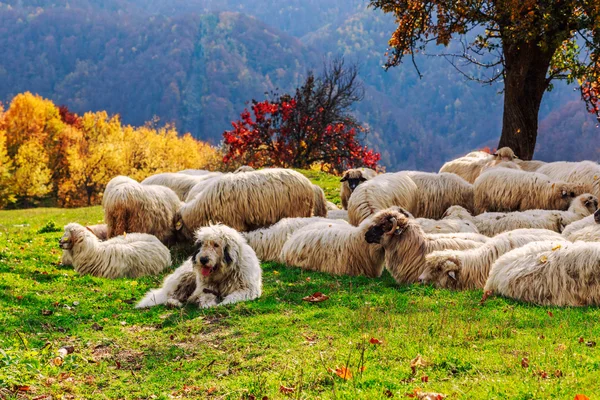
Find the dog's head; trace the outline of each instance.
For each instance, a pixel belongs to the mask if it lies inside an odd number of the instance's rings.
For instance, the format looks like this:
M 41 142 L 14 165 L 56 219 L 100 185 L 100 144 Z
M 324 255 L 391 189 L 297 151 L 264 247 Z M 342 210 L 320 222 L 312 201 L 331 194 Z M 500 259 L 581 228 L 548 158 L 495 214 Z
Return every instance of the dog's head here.
M 365 240 L 371 244 L 384 244 L 385 240 L 388 239 L 400 237 L 409 224 L 409 213 L 399 207 L 392 207 L 388 209 L 380 211 L 371 218 L 367 220 L 368 228 L 365 234 Z
M 363 175 L 362 171 L 359 169 L 351 169 L 344 172 L 340 181 L 342 183 L 346 182 L 351 192 L 355 190 L 357 186 L 367 180 Z
M 200 275 L 206 279 L 218 279 L 219 276 L 225 276 L 237 269 L 241 250 L 240 245 L 244 240 L 239 233 L 231 228 L 223 225 L 212 225 L 199 229 L 196 233 L 196 249 L 192 256 L 192 261 L 194 268 Z
M 76 244 L 81 243 L 84 239 L 87 233 L 91 233 L 82 226 L 76 223 L 69 223 L 65 228 L 64 234 L 59 240 L 59 247 L 64 250 L 71 250 Z

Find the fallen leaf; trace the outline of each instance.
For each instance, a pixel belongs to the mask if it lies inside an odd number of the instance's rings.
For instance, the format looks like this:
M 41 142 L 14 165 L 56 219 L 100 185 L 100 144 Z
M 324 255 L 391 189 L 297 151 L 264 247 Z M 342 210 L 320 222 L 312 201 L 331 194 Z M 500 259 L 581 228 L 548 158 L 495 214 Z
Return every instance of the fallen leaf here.
M 374 344 L 378 345 L 383 344 L 383 341 L 380 340 L 375 338 L 372 338 L 368 341 L 372 344 Z
M 287 387 L 282 385 L 280 385 L 279 391 L 283 394 L 290 394 L 294 393 L 295 389 L 296 388 L 291 387 Z
M 584 338 L 582 337 L 580 337 L 578 341 L 580 343 L 584 343 Z
M 553 317 L 553 313 L 550 311 L 547 312 L 547 313 L 549 317 Z
M 538 370 L 538 375 L 543 379 L 547 379 L 548 377 L 548 375 L 546 371 L 542 370 L 540 370 L 539 372 Z
M 54 366 L 59 366 L 63 364 L 63 359 L 60 357 L 55 357 L 52 362 Z
M 345 380 L 353 379 L 352 378 L 352 374 L 350 370 L 345 367 L 339 367 L 341 368 L 336 368 L 335 372 L 337 376 Z
M 485 291 L 483 294 L 482 299 L 480 301 L 480 305 L 483 305 L 484 303 L 491 294 L 492 296 L 493 292 L 491 291 Z
M 360 367 L 359 370 L 360 372 L 364 372 L 366 369 L 366 365 L 365 367 L 364 365 Z
M 390 391 L 392 390 L 387 389 L 384 391 L 384 395 L 389 398 L 392 398 L 394 396 L 392 392 Z
M 48 316 L 53 314 L 53 310 L 43 309 L 42 308 L 41 313 L 44 316 Z
M 206 393 L 209 395 L 213 393 L 217 390 L 216 387 L 212 386 L 214 387 L 209 387 L 211 388 L 207 389 Z
M 529 362 L 528 358 L 522 358 L 521 362 L 521 366 L 524 368 L 528 368 L 529 366 Z
M 563 372 L 561 370 L 557 370 L 554 372 L 554 376 L 558 378 L 562 377 L 563 376 Z
M 101 331 L 103 330 L 103 326 L 100 325 L 96 323 L 95 323 L 91 325 L 91 328 L 96 331 Z
M 596 346 L 596 342 L 594 341 L 589 341 L 585 343 L 586 345 L 586 346 L 590 347 L 594 347 Z
M 311 280 L 310 276 L 309 278 L 308 276 L 306 279 L 307 282 L 310 282 Z
M 279 271 L 275 270 L 273 272 L 274 275 L 278 275 L 281 273 Z
M 425 375 L 421 377 L 421 381 L 425 383 L 429 382 L 428 381 L 428 376 Z
M 65 356 L 74 352 L 74 346 L 70 345 L 69 346 L 65 346 L 61 347 L 58 351 L 59 356 L 63 357 L 64 358 Z
M 314 302 L 320 302 L 325 301 L 329 299 L 329 296 L 326 295 L 320 292 L 315 292 L 315 293 L 309 296 L 307 296 L 302 299 L 303 301 Z
M 23 296 L 21 295 L 17 296 L 16 297 L 17 300 L 22 300 L 23 298 Z
M 567 346 L 564 344 L 559 344 L 556 349 L 556 351 L 562 351 L 566 350 Z
M 545 256 L 540 257 L 539 261 L 542 263 L 546 263 L 548 260 L 547 256 L 543 255 Z
M 30 386 L 22 385 L 24 386 L 17 386 L 18 391 L 20 391 L 25 392 L 30 391 Z
M 576 394 L 574 400 L 591 400 L 586 395 L 580 394 Z
M 552 251 L 555 251 L 561 248 L 561 246 L 562 245 L 559 244 L 555 245 L 552 249 Z

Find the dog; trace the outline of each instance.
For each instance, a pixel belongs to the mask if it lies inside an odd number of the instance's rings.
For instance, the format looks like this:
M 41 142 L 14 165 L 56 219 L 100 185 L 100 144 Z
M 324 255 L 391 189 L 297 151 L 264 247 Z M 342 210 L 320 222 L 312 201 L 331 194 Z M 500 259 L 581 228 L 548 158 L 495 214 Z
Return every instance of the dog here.
M 196 304 L 201 308 L 206 308 L 256 299 L 262 295 L 262 270 L 258 259 L 254 251 L 247 243 L 240 233 L 225 225 L 219 224 L 200 228 L 195 234 L 196 239 L 195 243 L 196 249 L 192 256 L 188 259 L 170 275 L 166 277 L 161 288 L 153 289 L 137 304 L 135 308 L 143 308 L 164 304 L 174 307 L 180 307 L 187 303 Z

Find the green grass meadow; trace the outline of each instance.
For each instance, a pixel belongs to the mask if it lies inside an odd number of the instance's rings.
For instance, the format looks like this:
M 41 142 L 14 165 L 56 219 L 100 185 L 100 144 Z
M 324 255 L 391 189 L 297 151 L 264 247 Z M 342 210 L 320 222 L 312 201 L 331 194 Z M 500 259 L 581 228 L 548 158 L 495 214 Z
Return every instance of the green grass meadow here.
M 531 306 L 493 296 L 480 306 L 481 291 L 452 292 L 419 285 L 397 286 L 387 272 L 379 279 L 337 277 L 274 264 L 263 264 L 264 295 L 256 301 L 202 310 L 196 308 L 170 309 L 160 306 L 147 310 L 134 310 L 135 303 L 149 289 L 160 285 L 164 276 L 111 280 L 77 275 L 72 269 L 59 265 L 60 251 L 57 245 L 65 223 L 95 224 L 103 220 L 101 207 L 74 209 L 44 209 L 0 211 L 0 398 L 63 399 L 204 399 L 367 399 L 404 398 L 418 390 L 442 393 L 449 399 L 574 399 L 577 393 L 600 399 L 600 347 L 594 346 L 600 339 L 600 311 L 595 308 L 552 308 Z M 311 178 L 323 185 L 330 198 L 335 195 L 338 182 L 316 173 Z M 315 292 L 323 292 L 331 298 L 318 304 L 301 300 Z M 187 248 L 173 249 L 177 262 L 186 258 Z M 336 374 L 336 368 L 347 368 L 352 375 L 346 380 Z M 411 361 L 420 355 L 424 361 L 411 369 Z M 58 350 L 73 345 L 70 355 Z

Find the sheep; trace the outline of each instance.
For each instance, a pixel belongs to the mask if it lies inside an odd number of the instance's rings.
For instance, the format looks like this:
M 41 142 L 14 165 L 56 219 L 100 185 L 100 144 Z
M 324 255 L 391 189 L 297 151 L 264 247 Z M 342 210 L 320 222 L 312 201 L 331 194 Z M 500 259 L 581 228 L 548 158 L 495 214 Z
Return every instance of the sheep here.
M 348 211 L 346 210 L 329 210 L 327 213 L 327 217 L 328 219 L 337 220 L 341 220 L 349 222 Z
M 465 210 L 462 212 L 455 208 L 450 211 L 450 217 L 453 218 L 453 214 L 460 214 L 464 220 L 474 223 L 480 233 L 489 236 L 494 236 L 504 232 L 516 229 L 528 228 L 547 229 L 557 232 L 561 232 L 570 224 L 592 214 L 597 210 L 598 204 L 598 199 L 593 195 L 586 193 L 573 199 L 567 211 L 549 210 L 530 210 L 519 212 L 520 211 L 506 213 L 494 212 L 486 212 L 473 217 Z
M 108 239 L 108 228 L 106 224 L 95 224 L 97 225 L 92 225 L 86 226 L 86 230 L 87 229 L 93 233 L 98 239 L 103 241 Z
M 291 170 L 274 168 L 236 174 L 226 174 L 211 184 L 194 198 L 180 208 L 176 220 L 176 230 L 186 239 L 191 240 L 193 236 L 192 232 L 198 228 L 207 225 L 211 222 L 220 222 L 239 231 L 248 231 L 271 225 L 286 217 L 310 217 L 312 213 L 314 204 L 314 190 L 310 181 L 298 172 Z
M 65 232 L 59 242 L 60 246 L 73 266 L 75 271 L 81 274 L 89 274 L 94 276 L 114 279 L 124 277 L 134 278 L 149 275 L 156 275 L 160 273 L 171 264 L 171 256 L 169 251 L 155 236 L 142 233 L 133 233 L 117 237 L 101 242 L 91 231 L 76 223 L 70 223 L 65 228 Z
M 578 240 L 585 241 L 600 241 L 600 210 L 597 210 L 594 214 L 580 220 L 572 223 L 567 226 L 562 233 L 563 237 L 568 240 L 573 242 Z
M 354 169 L 349 169 L 344 172 L 340 181 L 341 183 L 340 196 L 342 204 L 342 209 L 347 210 L 349 198 L 358 185 L 370 179 L 371 179 L 377 175 L 377 171 L 367 168 L 356 168 Z
M 599 271 L 600 259 L 600 243 L 578 242 L 572 243 L 564 241 L 553 240 L 533 242 L 512 251 L 499 258 L 492 267 L 484 289 L 486 295 L 496 294 L 522 301 L 543 305 L 566 306 L 579 306 L 600 305 L 600 275 Z
M 219 173 L 209 173 L 201 175 L 191 175 L 179 173 L 161 173 L 150 176 L 141 182 L 142 185 L 155 185 L 166 186 L 173 190 L 182 201 L 186 200 L 191 189 L 199 183 L 213 176 L 222 175 Z
M 580 162 L 556 162 L 548 163 L 539 168 L 537 172 L 542 173 L 555 180 L 560 180 L 568 182 L 579 183 L 585 185 L 585 191 L 590 192 L 600 198 L 600 165 L 591 161 L 582 161 Z
M 382 273 L 385 254 L 382 246 L 377 244 L 371 245 L 365 242 L 365 234 L 379 214 L 386 210 L 364 220 L 357 228 L 343 223 L 319 222 L 308 225 L 298 230 L 289 237 L 283 246 L 279 257 L 281 261 L 288 265 L 299 267 L 303 269 L 324 272 L 339 275 L 363 275 L 369 277 L 379 277 Z
M 329 210 L 333 210 L 336 211 L 341 209 L 334 203 L 330 201 L 326 201 L 326 207 L 329 212 Z
M 328 208 L 327 201 L 325 197 L 325 194 L 322 188 L 317 185 L 313 184 L 314 197 L 313 216 L 320 217 L 327 217 Z
M 531 242 L 542 240 L 560 240 L 561 236 L 555 232 L 543 229 L 519 229 L 503 233 L 491 239 L 480 247 L 468 250 L 450 250 L 436 251 L 427 255 L 423 272 L 419 277 L 419 283 L 433 283 L 435 287 L 461 290 L 479 288 L 484 286 L 491 267 L 496 259 L 507 252 Z
M 461 177 L 471 184 L 473 184 L 484 168 L 503 162 L 515 161 L 516 157 L 512 149 L 505 147 L 500 149 L 493 155 L 486 152 L 480 151 L 471 152 L 465 156 L 450 161 L 444 164 L 439 171 L 441 173 L 453 173 Z
M 584 193 L 582 185 L 552 180 L 543 174 L 503 168 L 494 168 L 480 175 L 474 183 L 474 207 L 477 215 L 485 211 L 521 211 L 534 209 L 567 210 L 571 200 L 575 197 Z
M 536 160 L 530 160 L 528 161 L 517 159 L 513 161 L 520 166 L 520 168 L 525 171 L 530 172 L 538 172 L 539 169 L 543 166 L 547 164 L 547 163 L 542 161 Z
M 460 238 L 444 237 L 431 237 L 425 234 L 417 222 L 410 218 L 398 208 L 392 208 L 378 213 L 366 225 L 367 230 L 364 236 L 367 243 L 381 245 L 385 252 L 385 265 L 397 283 L 402 284 L 416 282 L 424 267 L 426 255 L 436 250 L 451 249 L 467 249 L 479 247 L 482 243 Z M 338 252 L 330 256 L 340 258 Z
M 105 190 L 102 202 L 104 209 L 104 219 L 107 225 L 108 234 L 109 238 L 127 233 L 146 233 L 155 235 L 162 243 L 169 243 L 175 238 L 175 216 L 182 203 L 174 192 L 167 187 L 156 185 L 142 185 L 133 179 L 123 176 L 118 176 L 110 181 Z
M 285 218 L 273 225 L 269 227 L 242 233 L 248 243 L 254 250 L 261 261 L 270 261 L 283 262 L 279 257 L 282 249 L 285 243 L 292 234 L 303 227 L 317 223 L 336 224 L 342 224 L 349 228 L 348 222 L 340 220 L 332 220 L 327 218 L 317 217 L 309 218 Z
M 521 166 L 515 162 L 509 161 L 493 161 L 481 168 L 481 170 L 480 174 L 485 172 L 493 168 L 507 168 L 511 169 L 522 170 Z
M 456 233 L 426 233 L 426 236 L 430 239 L 434 240 L 443 239 L 461 239 L 483 244 L 487 242 L 491 239 L 486 236 L 479 233 L 465 232 L 458 232 Z M 476 244 L 472 247 L 478 247 Z
M 453 205 L 460 205 L 468 209 L 472 209 L 473 205 L 473 185 L 469 183 L 462 178 L 454 174 L 448 173 L 438 173 L 440 174 L 413 171 L 407 172 L 407 174 L 417 186 L 416 199 L 416 204 L 414 210 L 409 210 L 417 217 L 439 219 L 447 208 Z
M 251 166 L 243 165 L 236 169 L 233 173 L 242 173 L 254 171 L 256 170 L 252 167 Z
M 424 232 L 428 234 L 437 233 L 454 233 L 463 232 L 480 233 L 475 225 L 475 224 L 469 221 L 457 219 L 444 219 L 438 220 L 423 218 L 415 218 L 416 222 L 420 225 Z
M 413 180 L 405 172 L 391 173 L 381 174 L 363 183 L 356 188 L 348 203 L 348 212 L 349 222 L 353 225 L 357 226 L 365 219 L 376 212 L 394 206 L 399 206 L 411 212 L 414 210 L 416 203 L 416 195 L 417 187 Z
M 186 198 L 185 197 L 185 202 L 189 202 L 195 198 L 196 196 L 213 183 L 221 178 L 225 174 L 218 172 L 214 173 L 211 173 L 201 176 L 197 183 L 191 188 Z
M 187 170 L 183 170 L 176 172 L 180 174 L 193 175 L 199 176 L 204 175 L 209 173 L 211 172 L 207 170 L 193 169 L 185 169 Z

